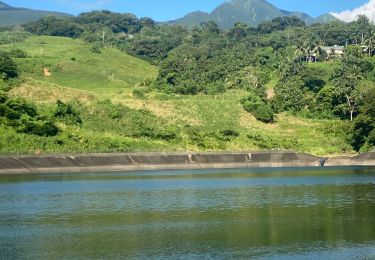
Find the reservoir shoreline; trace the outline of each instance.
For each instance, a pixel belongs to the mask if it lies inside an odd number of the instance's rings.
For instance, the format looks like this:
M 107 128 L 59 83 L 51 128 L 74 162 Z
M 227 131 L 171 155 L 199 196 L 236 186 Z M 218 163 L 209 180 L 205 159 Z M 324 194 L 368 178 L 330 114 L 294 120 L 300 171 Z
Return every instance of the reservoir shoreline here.
M 0 174 L 24 174 L 47 173 L 69 173 L 92 172 L 140 171 L 153 170 L 174 170 L 207 169 L 256 168 L 295 167 L 349 166 L 375 166 L 375 152 L 369 153 L 365 153 L 352 157 L 342 157 L 328 158 L 318 157 L 304 153 L 286 152 L 273 152 L 244 152 L 202 153 L 130 153 L 96 154 L 56 155 L 30 156 L 0 156 Z

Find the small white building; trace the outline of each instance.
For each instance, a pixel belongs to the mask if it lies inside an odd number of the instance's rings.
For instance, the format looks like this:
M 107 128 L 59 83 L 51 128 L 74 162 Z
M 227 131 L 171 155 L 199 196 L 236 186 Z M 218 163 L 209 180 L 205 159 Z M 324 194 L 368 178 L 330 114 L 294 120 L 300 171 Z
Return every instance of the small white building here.
M 333 45 L 335 46 L 326 46 L 321 48 L 326 52 L 327 56 L 342 56 L 344 53 L 345 46 Z

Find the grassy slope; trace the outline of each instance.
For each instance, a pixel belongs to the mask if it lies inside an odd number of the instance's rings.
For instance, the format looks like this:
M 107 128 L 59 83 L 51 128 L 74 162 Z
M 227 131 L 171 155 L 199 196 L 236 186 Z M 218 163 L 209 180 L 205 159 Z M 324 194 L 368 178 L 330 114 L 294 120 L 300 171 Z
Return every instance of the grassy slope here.
M 77 127 L 61 125 L 63 133 L 56 137 L 48 138 L 17 134 L 11 129 L 1 127 L 0 153 L 21 153 L 88 152 L 135 151 L 163 151 L 242 150 L 252 150 L 278 148 L 286 148 L 318 155 L 342 154 L 352 152 L 350 146 L 346 143 L 342 134 L 342 124 L 338 121 L 300 119 L 283 114 L 278 116 L 277 122 L 271 125 L 260 123 L 243 110 L 239 101 L 247 93 L 238 90 L 215 96 L 175 96 L 152 92 L 143 97 L 135 97 L 131 93 L 143 80 L 157 76 L 157 69 L 143 61 L 129 56 L 113 49 L 107 49 L 100 55 L 89 52 L 89 46 L 78 40 L 48 37 L 34 37 L 23 43 L 5 47 L 6 49 L 19 48 L 26 50 L 32 57 L 26 62 L 41 62 L 51 70 L 52 75 L 46 78 L 40 70 L 23 74 L 28 80 L 23 84 L 12 90 L 12 95 L 25 97 L 38 103 L 41 110 L 52 111 L 57 98 L 67 101 L 79 101 L 88 108 L 97 100 L 109 98 L 115 103 L 121 103 L 135 109 L 146 108 L 163 120 L 181 130 L 187 125 L 196 127 L 198 133 L 213 133 L 221 130 L 232 129 L 240 133 L 239 137 L 226 141 L 218 140 L 209 136 L 204 137 L 204 145 L 198 145 L 184 131 L 178 141 L 170 142 L 145 138 L 131 138 L 119 133 L 118 127 L 108 127 L 105 132 L 96 130 L 102 128 L 97 124 L 106 124 L 106 121 L 93 120 L 88 117 L 82 127 Z M 60 139 L 65 140 L 63 145 L 58 144 Z M 20 64 L 26 60 L 19 60 Z M 73 56 L 77 61 L 72 61 Z
M 18 48 L 26 51 L 32 57 L 26 60 L 20 60 L 20 62 L 32 64 L 38 66 L 38 71 L 30 73 L 26 73 L 22 76 L 56 84 L 62 86 L 92 91 L 103 94 L 110 93 L 117 91 L 123 91 L 138 84 L 142 81 L 149 78 L 151 79 L 157 75 L 157 68 L 150 65 L 146 62 L 125 54 L 115 49 L 104 49 L 101 54 L 96 54 L 90 51 L 90 47 L 82 41 L 59 37 L 51 37 L 43 36 L 29 38 L 24 42 L 3 47 L 7 50 Z M 48 68 L 51 73 L 51 77 L 45 77 L 43 73 L 43 67 Z

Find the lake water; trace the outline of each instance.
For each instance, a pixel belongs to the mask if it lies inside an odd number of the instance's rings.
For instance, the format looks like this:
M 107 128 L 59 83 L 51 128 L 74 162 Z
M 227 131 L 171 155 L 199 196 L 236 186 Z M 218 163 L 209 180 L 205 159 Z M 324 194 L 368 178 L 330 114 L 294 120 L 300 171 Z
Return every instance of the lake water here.
M 375 259 L 375 168 L 326 168 L 235 170 L 168 171 L 121 173 L 71 174 L 49 174 L 26 176 L 0 176 L 0 259 L 166 259 L 209 258 L 222 259 L 245 258 L 274 259 Z

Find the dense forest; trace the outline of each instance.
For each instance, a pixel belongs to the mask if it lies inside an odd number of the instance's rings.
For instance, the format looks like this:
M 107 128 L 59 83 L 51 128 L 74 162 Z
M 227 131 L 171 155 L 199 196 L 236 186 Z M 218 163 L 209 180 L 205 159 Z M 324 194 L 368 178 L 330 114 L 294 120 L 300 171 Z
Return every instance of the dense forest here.
M 138 18 L 131 14 L 121 14 L 108 11 L 96 11 L 81 14 L 76 17 L 58 17 L 50 16 L 37 21 L 13 28 L 4 29 L 0 37 L 0 45 L 21 42 L 32 35 L 45 35 L 81 39 L 91 45 L 91 52 L 99 54 L 107 48 L 116 48 L 135 57 L 145 60 L 158 67 L 159 72 L 156 79 L 143 82 L 143 87 L 133 91 L 137 96 L 152 91 L 173 95 L 219 95 L 238 88 L 247 92 L 246 96 L 238 100 L 244 110 L 251 114 L 261 122 L 274 125 L 278 114 L 284 113 L 303 118 L 337 120 L 344 122 L 348 132 L 348 142 L 356 151 L 366 151 L 375 146 L 375 57 L 375 25 L 371 23 L 367 17 L 361 15 L 355 22 L 347 23 L 336 21 L 328 23 L 307 25 L 297 17 L 280 17 L 253 27 L 239 23 L 229 30 L 222 30 L 213 22 L 206 22 L 189 30 L 182 26 L 157 23 L 149 18 Z M 16 127 L 20 132 L 48 136 L 57 135 L 60 130 L 54 122 L 64 119 L 73 124 L 81 124 L 82 120 L 74 107 L 59 101 L 52 117 L 47 118 L 39 115 L 37 110 L 32 105 L 8 97 L 7 91 L 17 84 L 17 78 L 21 72 L 14 60 L 25 58 L 29 55 L 18 48 L 7 52 L 0 52 L 0 73 L 3 90 L 0 94 L 0 123 Z M 147 135 L 168 140 L 177 138 L 175 131 L 183 131 L 176 129 L 163 129 L 160 122 L 159 134 L 151 129 Z M 218 134 L 225 138 L 234 138 L 239 133 L 228 130 Z M 344 46 L 343 54 L 337 46 Z M 193 130 L 187 129 L 188 134 Z

